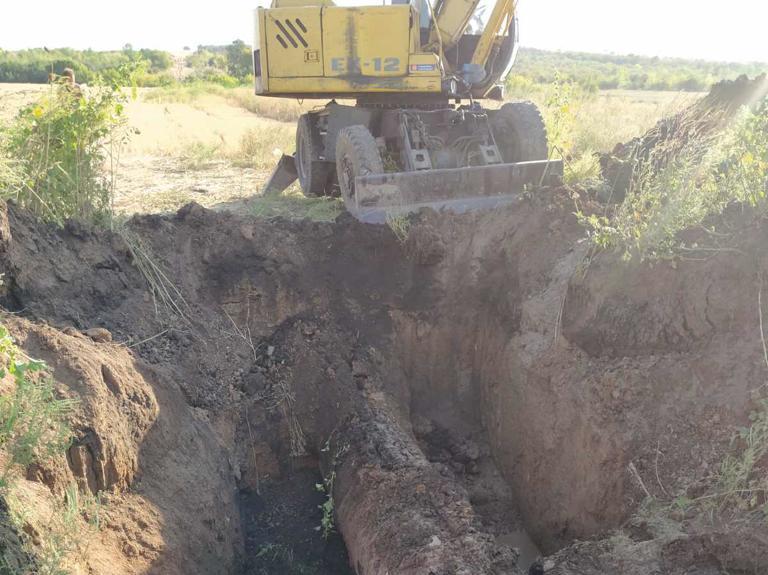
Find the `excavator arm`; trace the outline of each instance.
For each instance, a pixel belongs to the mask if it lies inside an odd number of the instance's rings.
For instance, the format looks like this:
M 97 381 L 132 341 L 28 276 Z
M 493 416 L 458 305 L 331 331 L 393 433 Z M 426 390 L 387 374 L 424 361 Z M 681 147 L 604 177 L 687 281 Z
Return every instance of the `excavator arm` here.
M 516 0 L 496 0 L 482 32 L 478 34 L 467 34 L 471 22 L 478 17 L 481 7 L 480 0 L 440 0 L 434 8 L 429 10 L 432 22 L 429 40 L 423 49 L 437 53 L 446 73 L 455 75 L 473 86 L 471 91 L 474 97 L 483 97 L 489 94 L 498 81 L 506 74 L 513 63 L 517 48 L 516 7 Z M 420 10 L 428 10 L 426 4 L 430 0 L 421 0 Z

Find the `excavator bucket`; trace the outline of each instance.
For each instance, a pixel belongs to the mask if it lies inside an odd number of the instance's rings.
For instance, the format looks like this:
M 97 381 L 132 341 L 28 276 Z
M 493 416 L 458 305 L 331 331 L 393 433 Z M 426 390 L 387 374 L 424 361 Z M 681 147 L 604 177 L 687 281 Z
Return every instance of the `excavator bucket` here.
M 422 208 L 442 209 L 459 213 L 478 210 L 485 210 L 509 203 L 526 191 L 545 186 L 561 185 L 563 176 L 563 162 L 559 160 L 547 160 L 451 169 L 443 169 L 380 174 L 357 177 L 355 181 L 355 199 L 347 204 L 347 208 L 358 220 L 368 223 L 383 223 L 389 218 L 416 212 Z

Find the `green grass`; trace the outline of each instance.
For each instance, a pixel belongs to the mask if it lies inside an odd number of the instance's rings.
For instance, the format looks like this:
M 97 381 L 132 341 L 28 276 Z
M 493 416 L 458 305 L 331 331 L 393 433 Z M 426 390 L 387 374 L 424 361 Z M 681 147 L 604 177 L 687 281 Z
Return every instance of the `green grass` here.
M 306 198 L 295 185 L 279 195 L 266 195 L 258 196 L 252 199 L 249 206 L 249 212 L 254 216 L 265 219 L 279 217 L 290 219 L 309 219 L 314 221 L 331 222 L 343 212 L 343 203 L 337 198 Z

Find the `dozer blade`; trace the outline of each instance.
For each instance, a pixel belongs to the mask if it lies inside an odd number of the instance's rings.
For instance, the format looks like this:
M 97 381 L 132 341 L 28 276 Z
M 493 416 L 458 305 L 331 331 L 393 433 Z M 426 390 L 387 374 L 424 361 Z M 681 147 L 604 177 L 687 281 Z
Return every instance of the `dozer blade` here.
M 279 194 L 290 186 L 298 177 L 294 156 L 290 156 L 283 154 L 272 173 L 263 190 L 263 195 L 275 195 Z
M 412 172 L 388 173 L 358 177 L 355 181 L 355 201 L 350 210 L 358 220 L 368 223 L 383 223 L 388 218 L 415 212 L 422 208 L 443 209 L 459 213 L 469 211 L 492 209 L 515 200 L 524 191 L 544 186 L 561 185 L 563 176 L 563 163 L 559 160 L 551 160 L 451 169 L 428 170 Z

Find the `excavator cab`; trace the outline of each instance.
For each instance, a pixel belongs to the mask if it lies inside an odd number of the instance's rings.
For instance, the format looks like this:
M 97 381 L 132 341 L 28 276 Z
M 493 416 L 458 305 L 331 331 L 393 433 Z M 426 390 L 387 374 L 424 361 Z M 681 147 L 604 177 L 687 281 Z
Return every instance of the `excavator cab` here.
M 481 99 L 501 99 L 500 81 L 506 76 L 517 51 L 517 23 L 514 0 L 497 0 L 488 16 L 477 8 L 481 0 L 440 0 L 434 5 L 427 0 L 371 6 L 342 7 L 325 0 L 274 0 L 271 8 L 257 9 L 254 66 L 257 94 L 263 96 L 332 99 L 324 107 L 302 115 L 298 122 L 295 155 L 282 157 L 265 191 L 278 192 L 298 178 L 305 195 L 341 195 L 347 209 L 361 221 L 378 222 L 426 207 L 459 211 L 489 208 L 511 201 L 526 189 L 560 182 L 563 163 L 549 160 L 546 130 L 538 109 L 530 102 L 511 102 L 492 110 L 479 105 Z

